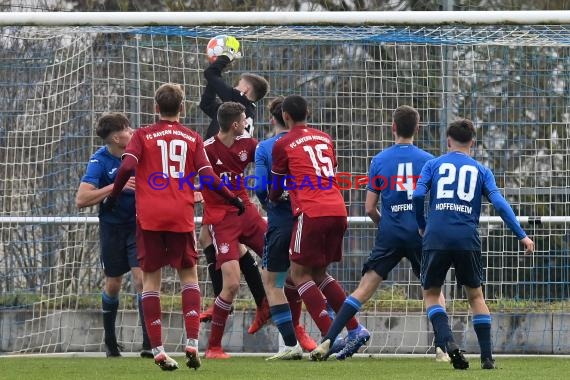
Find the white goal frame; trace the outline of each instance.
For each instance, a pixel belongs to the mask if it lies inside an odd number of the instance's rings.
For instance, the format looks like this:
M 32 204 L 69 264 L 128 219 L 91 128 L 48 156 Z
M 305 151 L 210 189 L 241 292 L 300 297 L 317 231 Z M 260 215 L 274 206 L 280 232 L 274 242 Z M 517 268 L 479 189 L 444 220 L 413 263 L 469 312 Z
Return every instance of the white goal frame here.
M 570 23 L 570 11 L 440 11 L 380 11 L 358 12 L 354 11 L 342 12 L 176 12 L 6 12 L 0 13 L 0 26 L 153 26 L 157 25 L 170 26 L 199 26 L 216 25 L 220 26 L 267 25 L 340 25 L 353 26 L 376 25 L 398 25 L 402 26 L 425 25 L 448 25 L 452 24 L 479 25 L 507 24 L 514 25 L 549 25 Z

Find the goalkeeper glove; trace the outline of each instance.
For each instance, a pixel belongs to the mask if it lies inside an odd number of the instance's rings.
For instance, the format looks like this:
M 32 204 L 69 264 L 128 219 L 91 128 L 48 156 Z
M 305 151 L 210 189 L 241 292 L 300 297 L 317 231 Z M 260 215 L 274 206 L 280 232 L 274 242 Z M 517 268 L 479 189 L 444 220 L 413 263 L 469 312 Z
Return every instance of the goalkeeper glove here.
M 236 58 L 240 58 L 243 56 L 242 55 L 239 49 L 240 49 L 240 44 L 238 40 L 234 37 L 232 36 L 227 36 L 224 42 L 224 48 L 221 55 L 225 55 L 226 56 L 232 61 Z
M 238 209 L 238 216 L 242 215 L 245 211 L 245 206 L 242 200 L 238 197 L 235 197 L 230 200 L 229 199 L 229 203 Z
M 104 211 L 109 211 L 114 212 L 116 205 L 117 198 L 108 196 L 108 197 L 105 198 L 101 204 L 101 209 Z
M 253 119 L 250 117 L 249 116 L 246 120 L 248 124 L 245 128 L 245 135 L 251 137 L 253 137 L 254 126 L 253 125 Z

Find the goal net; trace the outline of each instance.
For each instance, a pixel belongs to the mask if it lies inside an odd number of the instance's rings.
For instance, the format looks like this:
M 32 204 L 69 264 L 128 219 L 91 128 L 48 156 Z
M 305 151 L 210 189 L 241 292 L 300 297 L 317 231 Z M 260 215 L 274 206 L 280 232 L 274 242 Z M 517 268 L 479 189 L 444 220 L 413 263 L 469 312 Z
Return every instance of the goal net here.
M 446 152 L 445 128 L 456 116 L 474 119 L 478 134 L 475 157 L 494 171 L 498 184 L 539 248 L 533 258 L 521 256 L 521 247 L 488 205 L 484 205 L 481 231 L 487 282 L 484 289 L 494 315 L 493 338 L 497 353 L 569 353 L 568 310 L 570 261 L 568 256 L 569 160 L 570 27 L 566 25 L 420 26 L 258 26 L 234 27 L 199 26 L 195 27 L 2 27 L 0 41 L 0 228 L 0 351 L 31 352 L 104 351 L 100 306 L 103 273 L 100 267 L 96 208 L 79 212 L 75 206 L 75 193 L 90 156 L 102 143 L 94 134 L 96 120 L 104 111 L 124 111 L 136 127 L 154 122 L 153 93 L 164 82 L 182 83 L 187 94 L 183 122 L 203 135 L 209 122 L 197 105 L 205 85 L 206 45 L 211 36 L 229 33 L 241 41 L 244 57 L 234 62 L 225 76 L 234 83 L 242 72 L 259 73 L 270 80 L 270 95 L 259 103 L 255 135 L 260 140 L 271 135 L 266 105 L 276 95 L 300 94 L 308 99 L 311 109 L 310 124 L 331 134 L 336 143 L 340 171 L 349 173 L 353 184 L 358 175 L 366 175 L 371 157 L 392 144 L 391 113 L 398 105 L 407 104 L 419 109 L 422 125 L 416 145 L 436 155 Z M 367 353 L 432 353 L 433 336 L 421 299 L 421 289 L 407 262 L 402 262 L 365 306 L 360 319 L 373 334 Z M 372 247 L 376 230 L 364 216 L 365 189 L 361 187 L 343 190 L 351 219 L 345 238 L 345 259 L 331 270 L 350 293 L 360 281 L 362 265 Z M 223 341 L 228 352 L 269 352 L 277 350 L 277 330 L 271 326 L 250 337 L 246 332 L 255 308 L 246 286 L 242 288 Z M 180 313 L 180 288 L 174 271 L 165 268 L 162 292 L 163 336 L 169 350 L 181 349 L 183 325 Z M 471 352 L 479 352 L 465 297 L 465 293 L 450 281 L 444 289 L 455 338 Z M 117 320 L 117 336 L 127 351 L 140 349 L 141 337 L 132 282 L 126 275 Z M 199 271 L 204 308 L 213 301 L 202 256 Z M 311 335 L 318 340 L 318 331 L 305 313 L 303 319 Z M 201 347 L 206 344 L 209 325 L 201 324 Z

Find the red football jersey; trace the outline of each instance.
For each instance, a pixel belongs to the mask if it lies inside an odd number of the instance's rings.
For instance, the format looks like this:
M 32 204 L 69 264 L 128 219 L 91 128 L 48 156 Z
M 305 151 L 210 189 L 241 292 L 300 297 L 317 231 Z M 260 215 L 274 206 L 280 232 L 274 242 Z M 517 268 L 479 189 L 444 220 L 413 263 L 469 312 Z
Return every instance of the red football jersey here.
M 339 189 L 335 176 L 337 161 L 332 140 L 328 134 L 306 126 L 297 126 L 275 143 L 272 154 L 273 161 L 272 170 L 274 174 L 288 176 L 285 189 L 289 191 L 293 212 L 296 216 L 303 212 L 310 217 L 331 216 L 347 216 L 346 208 L 343 197 Z
M 236 196 L 240 197 L 245 204 L 251 203 L 248 196 L 245 185 L 253 185 L 244 183 L 244 171 L 248 164 L 254 161 L 255 152 L 257 144 L 257 140 L 249 136 L 244 135 L 237 137 L 232 145 L 228 147 L 221 142 L 216 135 L 204 141 L 205 151 L 215 173 L 222 179 L 223 183 L 228 184 L 228 189 Z M 237 212 L 236 208 L 232 206 L 221 196 L 206 185 L 204 185 L 202 191 L 205 203 L 204 220 L 204 224 L 213 224 L 219 222 L 224 216 L 227 211 Z
M 197 173 L 205 167 L 211 167 L 205 152 L 202 138 L 194 131 L 177 122 L 161 120 L 155 124 L 137 129 L 133 135 L 125 151 L 124 155 L 130 155 L 136 158 L 138 162 L 135 178 L 136 209 L 137 217 L 142 229 L 154 231 L 189 232 L 194 231 L 194 192 L 191 185 Z

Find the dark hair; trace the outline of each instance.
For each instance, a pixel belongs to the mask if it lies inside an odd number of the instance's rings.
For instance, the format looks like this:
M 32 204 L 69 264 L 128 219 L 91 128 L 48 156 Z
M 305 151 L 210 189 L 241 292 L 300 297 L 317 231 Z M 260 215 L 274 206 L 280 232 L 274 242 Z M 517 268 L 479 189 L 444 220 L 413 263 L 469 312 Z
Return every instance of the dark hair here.
M 307 117 L 308 111 L 308 105 L 306 100 L 302 96 L 296 95 L 290 95 L 285 98 L 282 105 L 283 112 L 287 112 L 291 118 L 294 122 L 298 122 L 305 121 Z
M 169 117 L 172 116 L 176 116 L 180 112 L 180 108 L 182 104 L 184 97 L 184 92 L 182 88 L 179 84 L 168 83 L 160 86 L 156 91 L 154 100 L 158 106 L 160 115 Z
M 217 118 L 220 128 L 221 132 L 229 132 L 231 125 L 235 122 L 240 122 L 241 114 L 245 112 L 245 108 L 242 104 L 234 102 L 224 102 L 219 106 L 217 113 Z
M 460 119 L 451 123 L 447 129 L 446 136 L 458 142 L 458 143 L 465 144 L 475 139 L 476 134 L 474 126 L 472 121 L 468 119 Z
M 413 137 L 417 127 L 419 123 L 419 115 L 418 111 L 414 108 L 406 105 L 402 105 L 397 108 L 393 113 L 393 120 L 396 126 L 396 131 L 399 136 L 405 138 L 409 138 Z
M 110 112 L 102 115 L 98 121 L 96 129 L 96 133 L 101 139 L 106 140 L 111 133 L 123 131 L 131 126 L 129 120 L 125 114 L 117 112 Z
M 259 75 L 250 73 L 245 73 L 240 76 L 240 78 L 248 82 L 252 87 L 253 92 L 251 96 L 255 102 L 265 97 L 269 90 L 269 84 L 267 80 L 263 77 Z
M 279 96 L 272 100 L 272 101 L 269 105 L 269 111 L 272 116 L 275 120 L 280 126 L 285 126 L 285 122 L 284 121 L 282 111 L 282 105 L 284 100 L 284 96 Z

